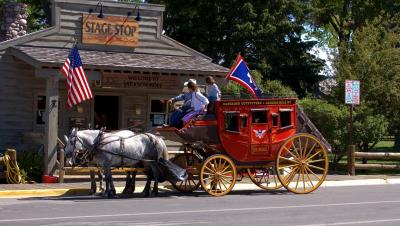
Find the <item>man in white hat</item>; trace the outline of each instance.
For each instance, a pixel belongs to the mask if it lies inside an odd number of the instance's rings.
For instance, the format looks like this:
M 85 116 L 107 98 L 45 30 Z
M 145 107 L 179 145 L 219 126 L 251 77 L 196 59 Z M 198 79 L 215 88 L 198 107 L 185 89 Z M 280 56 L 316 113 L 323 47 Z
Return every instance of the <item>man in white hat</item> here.
M 173 103 L 179 101 L 184 101 L 183 104 L 180 109 L 176 109 L 171 115 L 170 120 L 170 126 L 178 127 L 179 123 L 183 116 L 191 110 L 191 105 L 192 93 L 190 92 L 185 92 L 175 97 L 168 100 L 168 103 Z M 185 88 L 189 82 L 194 82 L 192 83 L 196 84 L 196 80 L 194 79 L 190 79 L 184 83 Z

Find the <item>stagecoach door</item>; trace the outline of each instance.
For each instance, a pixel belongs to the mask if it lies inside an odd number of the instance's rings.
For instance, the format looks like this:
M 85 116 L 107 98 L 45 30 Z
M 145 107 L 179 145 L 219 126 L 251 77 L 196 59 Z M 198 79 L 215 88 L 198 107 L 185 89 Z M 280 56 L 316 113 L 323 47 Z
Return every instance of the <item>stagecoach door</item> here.
M 270 126 L 268 122 L 268 113 L 269 113 L 268 109 L 252 109 L 251 112 L 250 132 L 249 130 L 250 136 L 250 154 L 252 159 L 259 160 L 263 160 L 268 159 L 272 157 L 270 151 Z

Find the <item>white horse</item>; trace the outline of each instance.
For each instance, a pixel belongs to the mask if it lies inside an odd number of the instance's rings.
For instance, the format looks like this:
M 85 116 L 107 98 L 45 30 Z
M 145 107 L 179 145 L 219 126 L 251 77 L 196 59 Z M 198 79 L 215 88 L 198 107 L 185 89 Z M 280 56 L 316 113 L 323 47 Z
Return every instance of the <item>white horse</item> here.
M 151 179 L 154 179 L 153 193 L 158 196 L 158 182 L 160 178 L 172 179 L 185 180 L 187 176 L 186 171 L 182 170 L 177 175 L 174 171 L 168 170 L 172 163 L 168 162 L 167 157 L 167 149 L 164 141 L 160 138 L 148 133 L 142 134 L 134 134 L 130 131 L 120 131 L 117 133 L 104 133 L 98 130 L 87 130 L 79 131 L 74 128 L 67 139 L 67 144 L 65 150 L 67 161 L 72 165 L 81 163 L 82 159 L 95 163 L 103 169 L 105 175 L 106 185 L 105 195 L 111 197 L 116 194 L 112 178 L 111 167 L 135 167 L 138 163 L 142 163 L 144 167 L 147 179 L 144 191 L 146 196 L 150 196 L 150 187 Z M 161 174 L 160 169 L 167 169 L 165 175 Z M 175 175 L 170 176 L 171 172 Z

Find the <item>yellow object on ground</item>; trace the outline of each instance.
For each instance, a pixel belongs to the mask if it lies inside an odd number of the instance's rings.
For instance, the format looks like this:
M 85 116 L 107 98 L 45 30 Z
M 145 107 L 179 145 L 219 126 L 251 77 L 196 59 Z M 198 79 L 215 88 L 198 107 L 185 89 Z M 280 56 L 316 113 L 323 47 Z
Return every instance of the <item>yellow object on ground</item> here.
M 18 165 L 16 159 L 16 150 L 12 149 L 7 149 L 7 150 L 4 156 L 3 157 L 3 161 L 6 167 L 6 179 L 8 184 L 17 184 L 24 183 L 24 181 L 22 177 L 21 178 L 21 173 Z M 13 156 L 13 159 L 10 157 Z

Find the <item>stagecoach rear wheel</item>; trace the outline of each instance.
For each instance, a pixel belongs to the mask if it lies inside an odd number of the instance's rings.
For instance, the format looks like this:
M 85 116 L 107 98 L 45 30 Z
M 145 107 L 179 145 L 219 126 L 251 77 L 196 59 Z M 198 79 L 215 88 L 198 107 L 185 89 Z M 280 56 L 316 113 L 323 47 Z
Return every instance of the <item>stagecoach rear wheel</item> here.
M 328 154 L 326 149 L 317 138 L 312 135 L 304 133 L 298 133 L 286 140 L 278 152 L 276 160 L 276 168 L 279 173 L 277 175 L 279 180 L 286 189 L 295 193 L 302 194 L 310 193 L 319 187 L 324 181 L 328 171 Z
M 201 168 L 200 177 L 200 181 L 203 188 L 208 194 L 215 196 L 222 196 L 228 194 L 232 190 L 234 186 L 236 181 L 237 173 L 235 165 L 233 161 L 228 157 L 220 154 L 216 154 L 209 157 L 205 160 Z
M 188 154 L 180 154 L 173 158 L 172 161 L 175 164 L 179 166 L 187 171 L 188 176 L 187 180 L 183 181 L 179 181 L 175 183 L 172 183 L 173 187 L 178 191 L 187 193 L 192 192 L 198 189 L 200 185 L 199 172 L 202 163 L 200 158 L 194 154 L 190 153 L 186 153 Z
M 279 180 L 276 173 L 275 166 L 271 166 L 267 168 L 248 168 L 247 171 L 249 177 L 254 184 L 261 188 L 265 190 L 274 190 L 278 189 L 282 187 L 282 185 Z

